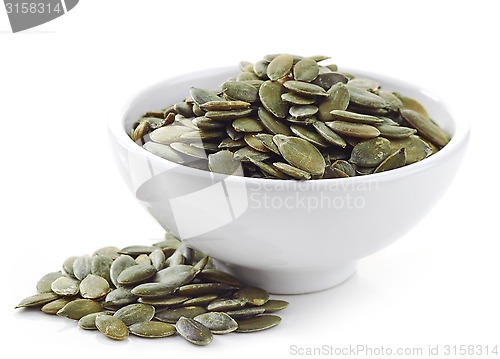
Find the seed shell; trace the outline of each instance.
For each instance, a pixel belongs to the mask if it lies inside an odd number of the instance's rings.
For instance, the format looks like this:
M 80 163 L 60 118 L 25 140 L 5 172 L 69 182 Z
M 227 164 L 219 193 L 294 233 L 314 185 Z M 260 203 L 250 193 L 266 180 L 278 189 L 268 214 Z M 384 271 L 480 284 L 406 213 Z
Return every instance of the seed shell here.
M 258 308 L 266 309 L 265 310 L 266 313 L 272 313 L 283 310 L 284 309 L 289 306 L 289 302 L 282 300 L 278 300 L 270 299 L 263 305 Z

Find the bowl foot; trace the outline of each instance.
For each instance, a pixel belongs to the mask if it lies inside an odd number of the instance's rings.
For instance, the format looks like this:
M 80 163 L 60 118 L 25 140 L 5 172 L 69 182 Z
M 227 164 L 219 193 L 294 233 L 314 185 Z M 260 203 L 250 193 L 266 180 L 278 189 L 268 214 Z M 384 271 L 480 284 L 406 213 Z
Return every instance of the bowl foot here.
M 265 270 L 239 266 L 225 263 L 215 260 L 216 267 L 235 276 L 247 285 L 259 287 L 264 289 L 273 294 L 301 294 L 315 292 L 331 288 L 338 285 L 346 280 L 353 275 L 356 270 L 357 261 L 349 262 L 339 266 L 294 270 L 282 270 L 274 269 Z

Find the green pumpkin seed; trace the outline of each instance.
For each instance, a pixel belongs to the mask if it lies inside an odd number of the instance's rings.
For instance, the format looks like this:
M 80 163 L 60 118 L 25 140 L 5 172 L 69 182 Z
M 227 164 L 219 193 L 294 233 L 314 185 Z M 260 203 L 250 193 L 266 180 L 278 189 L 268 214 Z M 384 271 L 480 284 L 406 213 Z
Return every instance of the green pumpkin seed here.
M 156 298 L 166 296 L 172 294 L 176 288 L 166 284 L 162 283 L 144 283 L 134 287 L 131 291 L 131 293 L 137 296 L 149 298 Z
M 100 303 L 94 300 L 88 299 L 75 299 L 67 304 L 56 313 L 59 316 L 67 317 L 67 318 L 75 320 L 79 320 L 80 319 L 87 314 L 99 312 L 103 309 Z
M 208 111 L 205 113 L 205 117 L 212 119 L 212 120 L 229 121 L 239 118 L 248 116 L 253 112 L 252 108 L 248 108 L 246 109 L 233 110 L 223 111 Z
M 280 54 L 271 61 L 267 67 L 266 72 L 270 80 L 275 81 L 288 75 L 291 71 L 293 65 L 294 59 L 292 55 L 288 54 Z
M 106 295 L 110 291 L 110 287 L 108 281 L 102 277 L 90 274 L 80 283 L 80 293 L 83 298 L 94 299 L 100 298 Z
M 263 305 L 259 307 L 265 310 L 265 313 L 272 313 L 283 310 L 284 309 L 289 306 L 289 302 L 282 300 L 278 300 L 270 299 Z
M 356 175 L 355 169 L 354 169 L 350 163 L 344 160 L 336 160 L 331 166 L 332 169 L 337 169 L 341 171 L 347 175 L 348 177 L 352 177 Z
M 236 175 L 243 176 L 243 170 L 241 166 L 241 161 L 234 158 L 233 153 L 227 150 L 223 150 L 213 154 L 208 155 L 208 165 L 211 171 L 228 175 Z
M 93 253 L 93 256 L 99 255 L 110 258 L 110 259 L 115 260 L 119 255 L 118 250 L 119 252 L 119 248 L 114 246 L 105 246 L 107 247 L 103 247 L 97 250 Z
M 238 299 L 248 304 L 256 306 L 260 306 L 266 303 L 269 299 L 269 293 L 263 289 L 255 287 L 246 287 L 241 289 L 235 293 L 234 298 Z
M 87 255 L 83 256 L 81 256 L 76 259 L 73 265 L 73 270 L 74 274 L 77 279 L 82 280 L 89 274 L 91 273 L 91 257 Z
M 327 91 L 331 89 L 334 85 L 338 83 L 342 83 L 344 84 L 348 82 L 348 80 L 343 74 L 336 72 L 328 72 L 330 73 L 325 73 L 319 74 L 315 80 L 312 83 L 321 87 L 325 90 Z
M 180 114 L 185 117 L 193 117 L 194 115 L 193 111 L 192 110 L 192 105 L 187 103 L 188 102 L 179 102 L 174 105 L 174 111 L 178 114 Z
M 91 265 L 91 274 L 102 277 L 109 283 L 111 283 L 110 270 L 113 260 L 112 258 L 107 256 L 97 253 L 92 256 Z
M 151 246 L 137 245 L 131 245 L 133 246 L 128 246 L 118 251 L 119 254 L 121 254 L 133 256 L 137 256 L 141 254 L 148 254 L 148 255 L 157 248 L 155 248 Z
M 332 178 L 349 178 L 350 176 L 348 174 L 341 170 L 332 166 L 328 166 L 325 171 L 323 178 L 331 179 Z
M 326 164 L 323 157 L 317 148 L 304 139 L 281 135 L 274 135 L 273 140 L 283 157 L 289 164 L 305 171 L 315 176 L 321 176 L 324 172 Z
M 229 311 L 225 313 L 235 319 L 239 319 L 251 317 L 262 314 L 265 312 L 265 308 L 261 307 L 247 307 L 249 308 L 238 309 L 240 310 Z
M 402 103 L 402 108 L 415 111 L 426 118 L 430 117 L 427 111 L 423 105 L 415 99 L 407 97 L 399 93 L 395 92 L 393 93 Z
M 160 249 L 155 249 L 149 256 L 152 264 L 155 268 L 158 271 L 164 268 L 166 258 L 165 253 Z
M 54 315 L 67 304 L 71 301 L 75 299 L 71 297 L 63 297 L 50 302 L 46 304 L 41 307 L 41 311 L 47 314 Z
M 263 152 L 268 152 L 270 151 L 260 140 L 255 137 L 257 135 L 253 134 L 246 134 L 243 142 L 247 145 L 258 151 Z
M 217 299 L 218 295 L 216 294 L 209 294 L 189 299 L 182 303 L 183 306 L 205 306 L 209 303 L 216 299 Z
M 202 159 L 206 159 L 207 157 L 206 151 L 203 149 L 197 148 L 189 145 L 189 144 L 179 142 L 175 142 L 170 144 L 171 147 L 178 152 L 191 157 Z
M 270 81 L 266 81 L 261 85 L 258 93 L 261 102 L 265 109 L 278 118 L 285 118 L 288 114 L 288 110 L 289 108 L 288 103 L 282 100 L 281 96 L 284 92 L 283 86 L 279 83 Z
M 327 141 L 320 135 L 315 131 L 312 131 L 302 126 L 297 125 L 293 125 L 289 127 L 295 135 L 308 141 L 316 146 L 325 148 L 329 146 L 330 145 L 328 141 Z
M 186 162 L 186 161 L 177 151 L 173 150 L 170 146 L 153 142 L 146 142 L 143 146 L 144 149 L 160 157 L 178 164 L 182 164 Z
M 377 128 L 380 132 L 382 137 L 393 138 L 405 138 L 415 134 L 417 130 L 412 128 L 401 126 L 397 126 L 385 124 L 382 124 L 377 126 Z
M 34 295 L 28 297 L 22 300 L 15 308 L 31 307 L 40 306 L 44 305 L 55 300 L 59 298 L 58 294 L 51 292 L 47 292 L 49 293 L 41 293 Z
M 169 267 L 161 270 L 157 272 L 152 281 L 154 282 L 161 283 L 174 287 L 178 287 L 188 283 L 196 277 L 198 271 L 193 268 L 193 266 L 187 265 L 177 265 L 179 266 Z
M 233 121 L 232 124 L 233 128 L 238 132 L 260 132 L 264 130 L 264 129 L 260 121 L 257 119 L 245 117 L 244 118 L 240 118 Z
M 174 335 L 176 332 L 176 328 L 172 325 L 167 323 L 161 322 L 148 321 L 146 322 L 136 323 L 130 326 L 129 329 L 130 333 L 140 337 L 147 338 L 162 338 Z
M 223 312 L 209 312 L 198 315 L 192 319 L 200 323 L 206 327 L 214 334 L 224 334 L 229 333 L 234 331 L 238 328 L 238 324 L 232 317 L 227 314 Z
M 244 333 L 255 332 L 264 330 L 269 329 L 276 326 L 281 322 L 281 318 L 275 315 L 261 315 L 257 316 L 238 320 L 238 328 L 236 332 Z
M 271 60 L 267 61 L 262 60 L 254 63 L 253 68 L 254 73 L 260 78 L 263 79 L 268 79 L 267 72 L 267 68 Z
M 193 125 L 195 125 L 197 129 L 202 130 L 216 130 L 221 129 L 226 127 L 226 126 L 225 122 L 221 122 L 214 120 L 208 118 L 204 116 L 199 116 L 201 117 L 197 117 L 192 120 Z
M 331 87 L 327 92 L 328 96 L 321 101 L 318 108 L 319 112 L 318 116 L 321 121 L 332 121 L 334 118 L 331 113 L 331 111 L 336 110 L 344 110 L 348 107 L 350 97 L 349 92 L 344 84 L 340 82 L 338 82 Z
M 308 59 L 311 59 L 317 62 L 320 62 L 325 60 L 330 59 L 330 57 L 325 55 L 316 55 L 312 56 L 309 56 Z
M 205 111 L 224 111 L 235 110 L 246 109 L 250 107 L 251 103 L 244 101 L 227 101 L 219 100 L 217 101 L 213 101 L 207 102 L 202 105 L 201 104 L 201 109 Z
M 404 166 L 406 163 L 406 152 L 405 148 L 401 148 L 401 149 L 387 157 L 374 171 L 373 173 L 378 173 L 397 168 Z
M 348 81 L 348 85 L 357 87 L 362 89 L 369 90 L 375 90 L 379 89 L 380 85 L 378 82 L 372 79 L 362 78 L 353 78 Z
M 97 330 L 96 323 L 96 319 L 98 316 L 105 315 L 110 315 L 110 313 L 108 312 L 98 312 L 94 313 L 88 314 L 84 316 L 78 321 L 78 325 L 81 329 L 88 330 Z
M 292 104 L 301 105 L 310 105 L 315 103 L 315 101 L 314 97 L 305 97 L 292 92 L 286 92 L 281 95 L 282 100 L 288 102 Z
M 53 282 L 57 279 L 64 276 L 63 275 L 60 271 L 56 271 L 58 272 L 53 272 L 49 273 L 44 276 L 37 282 L 36 287 L 37 291 L 40 293 L 47 293 L 52 291 L 51 286 Z
M 326 122 L 326 125 L 335 132 L 342 135 L 363 139 L 367 139 L 376 137 L 380 135 L 380 131 L 375 127 L 369 125 L 342 121 L 334 121 L 332 122 Z
M 200 130 L 198 131 L 194 131 L 187 133 L 184 134 L 180 136 L 180 139 L 184 141 L 196 141 L 202 143 L 202 141 L 204 141 L 217 140 L 225 137 L 226 136 L 226 132 L 222 130 L 210 130 L 206 131 L 204 130 Z
M 382 90 L 379 90 L 375 93 L 378 95 L 389 103 L 390 107 L 391 110 L 396 111 L 404 107 L 403 103 L 394 93 Z
M 312 178 L 311 174 L 298 168 L 282 162 L 274 162 L 273 165 L 275 167 L 280 171 L 285 174 L 293 178 L 301 180 L 307 180 Z
M 153 306 L 140 303 L 134 303 L 121 308 L 116 311 L 113 316 L 122 320 L 125 325 L 129 326 L 133 324 L 151 320 L 155 314 L 155 309 Z
M 349 92 L 351 102 L 360 106 L 372 108 L 384 108 L 391 107 L 389 103 L 381 97 L 365 89 L 350 85 L 348 82 L 346 85 L 345 85 Z
M 227 311 L 241 309 L 245 304 L 245 302 L 237 299 L 216 299 L 208 304 L 206 308 L 210 311 Z
M 450 136 L 430 119 L 423 116 L 417 112 L 412 110 L 404 109 L 401 110 L 401 114 L 406 121 L 411 125 L 416 128 L 419 134 L 423 137 L 439 147 L 443 147 L 450 141 Z
M 194 102 L 200 107 L 208 102 L 215 101 L 220 101 L 221 99 L 217 94 L 212 91 L 204 89 L 199 88 L 191 87 L 190 91 L 190 95 Z
M 118 283 L 124 285 L 135 284 L 140 283 L 148 279 L 153 277 L 157 272 L 155 268 L 151 265 L 136 265 L 125 269 L 121 272 L 117 279 Z
M 122 255 L 116 259 L 112 264 L 110 268 L 110 275 L 112 283 L 117 287 L 118 287 L 118 276 L 126 269 L 132 266 L 133 266 L 137 265 L 134 259 L 128 255 Z
M 215 269 L 205 269 L 200 272 L 198 276 L 200 280 L 210 282 L 214 282 L 226 284 L 233 287 L 241 287 L 241 282 L 237 278 L 228 273 Z
M 234 158 L 235 160 L 244 161 L 249 161 L 249 158 L 252 158 L 254 160 L 259 161 L 263 161 L 269 158 L 270 156 L 269 154 L 258 151 L 248 146 L 242 148 L 238 150 L 234 153 Z
M 64 273 L 72 277 L 76 277 L 74 275 L 74 263 L 78 257 L 76 256 L 71 256 L 64 261 L 62 266 L 63 272 Z
M 306 58 L 301 60 L 296 63 L 293 69 L 293 75 L 295 80 L 299 81 L 310 82 L 316 79 L 319 73 L 319 67 L 317 63 L 314 59 Z
M 248 160 L 263 171 L 263 172 L 272 176 L 276 178 L 283 179 L 287 179 L 288 177 L 279 171 L 279 170 L 272 166 L 264 162 L 255 160 L 250 157 Z
M 220 142 L 218 146 L 219 149 L 234 150 L 236 150 L 246 146 L 247 144 L 244 140 L 244 139 L 237 140 L 233 140 L 230 138 L 226 138 Z
M 172 143 L 178 141 L 181 135 L 193 131 L 189 127 L 179 126 L 169 125 L 171 126 L 165 126 L 157 129 L 153 131 L 149 134 L 151 141 L 162 144 L 167 145 Z
M 120 287 L 114 290 L 113 290 L 106 295 L 104 302 L 107 306 L 111 306 L 120 307 L 134 302 L 137 300 L 138 296 L 132 293 L 130 288 Z
M 257 101 L 258 97 L 258 90 L 253 86 L 249 84 L 244 82 L 234 81 L 227 81 L 222 85 L 222 89 L 225 95 L 234 100 L 242 101 L 251 103 Z
M 184 285 L 178 288 L 175 295 L 188 296 L 200 296 L 210 294 L 216 294 L 225 292 L 230 291 L 235 288 L 226 284 L 218 283 L 196 283 L 194 284 L 190 284 Z
M 410 137 L 399 139 L 391 139 L 391 153 L 393 153 L 401 149 L 401 148 L 405 148 L 406 156 L 406 164 L 411 164 L 422 160 L 426 158 L 432 154 L 432 149 L 428 143 L 424 141 L 419 137 L 415 135 L 408 136 Z
M 293 135 L 290 129 L 287 125 L 280 121 L 272 114 L 263 108 L 259 106 L 258 112 L 258 116 L 262 123 L 265 128 L 274 135 L 278 134 L 287 135 Z
M 67 277 L 60 277 L 53 282 L 51 286 L 52 291 L 57 294 L 61 296 L 73 296 L 78 294 L 80 282 L 77 280 Z
M 359 166 L 366 167 L 375 167 L 381 164 L 391 153 L 391 145 L 390 141 L 382 137 L 378 137 L 360 142 L 354 147 L 349 161 Z
M 168 309 L 163 309 L 156 312 L 155 317 L 158 320 L 169 323 L 175 323 L 182 317 L 189 318 L 193 318 L 197 316 L 206 312 L 207 311 L 203 307 L 195 306 L 186 306 L 188 307 L 183 307 Z
M 353 112 L 349 111 L 339 110 L 332 110 L 330 113 L 334 119 L 347 122 L 358 123 L 372 125 L 379 125 L 385 122 L 384 120 L 377 117 Z
M 169 307 L 181 305 L 192 298 L 188 297 L 170 295 L 160 297 L 140 297 L 138 300 L 139 303 L 150 305 L 157 307 Z
M 326 91 L 321 87 L 317 85 L 307 82 L 291 80 L 284 82 L 283 86 L 287 89 L 296 93 L 307 96 L 317 96 L 326 97 L 327 95 Z
M 236 78 L 237 81 L 242 81 L 255 80 L 259 80 L 259 78 L 254 72 L 253 74 L 253 69 L 252 67 L 252 72 L 241 72 Z M 253 68 L 253 65 L 252 66 Z
M 347 145 L 346 141 L 329 128 L 324 122 L 318 121 L 313 121 L 313 126 L 321 137 L 325 140 L 331 144 L 338 146 L 344 149 Z
M 261 133 L 261 134 L 252 135 L 252 137 L 256 139 L 261 142 L 264 147 L 269 151 L 271 151 L 279 155 L 280 154 L 278 149 L 276 145 L 273 141 L 273 135 Z M 252 146 L 254 148 L 258 150 L 260 150 L 259 148 Z M 264 152 L 268 152 L 266 151 L 261 151 Z
M 118 340 L 124 340 L 128 338 L 129 332 L 127 326 L 120 319 L 113 316 L 107 315 L 100 315 L 95 318 L 95 324 L 98 330 L 106 336 L 111 339 Z
M 181 317 L 176 323 L 176 329 L 180 336 L 189 342 L 196 345 L 207 345 L 211 343 L 213 339 L 213 336 L 210 330 L 202 324 L 189 318 Z
M 310 117 L 314 115 L 318 112 L 318 107 L 314 105 L 294 105 L 289 108 L 289 113 L 292 117 L 299 118 L 305 118 Z

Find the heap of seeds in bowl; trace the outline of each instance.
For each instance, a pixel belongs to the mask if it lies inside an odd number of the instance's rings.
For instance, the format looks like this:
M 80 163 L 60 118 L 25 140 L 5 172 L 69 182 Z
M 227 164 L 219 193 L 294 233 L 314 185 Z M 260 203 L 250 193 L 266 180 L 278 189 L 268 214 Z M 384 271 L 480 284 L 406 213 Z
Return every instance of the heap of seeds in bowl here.
M 240 74 L 223 83 L 216 89 L 191 88 L 189 97 L 162 110 L 148 112 L 135 123 L 130 133 L 131 138 L 149 152 L 179 164 L 214 172 L 260 178 L 293 179 L 301 180 L 331 178 L 342 178 L 382 172 L 418 162 L 437 152 L 449 142 L 450 136 L 432 120 L 423 105 L 416 100 L 399 93 L 383 90 L 377 80 L 357 77 L 338 70 L 335 64 L 320 65 L 330 57 L 323 56 L 301 57 L 288 54 L 266 56 L 256 63 L 240 62 Z
M 22 300 L 15 308 L 38 308 L 45 313 L 77 320 L 80 328 L 88 330 L 97 330 L 113 340 L 126 340 L 130 334 L 146 338 L 159 338 L 178 335 L 195 345 L 208 345 L 213 339 L 213 334 L 224 334 L 234 332 L 245 333 L 261 331 L 274 327 L 281 322 L 281 318 L 273 313 L 288 307 L 288 301 L 271 299 L 266 291 L 260 288 L 246 286 L 235 277 L 215 268 L 212 258 L 186 246 L 167 232 L 165 240 L 151 245 L 134 245 L 123 248 L 107 247 L 96 250 L 92 256 L 86 255 L 69 257 L 62 263 L 62 270 L 45 274 L 36 285 L 38 293 Z

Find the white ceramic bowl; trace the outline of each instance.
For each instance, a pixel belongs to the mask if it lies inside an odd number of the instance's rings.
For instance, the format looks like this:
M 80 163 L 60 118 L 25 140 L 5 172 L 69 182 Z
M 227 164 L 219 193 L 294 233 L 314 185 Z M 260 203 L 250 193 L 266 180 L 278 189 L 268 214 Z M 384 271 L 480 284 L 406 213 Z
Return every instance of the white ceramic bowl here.
M 138 200 L 163 227 L 191 246 L 217 259 L 219 265 L 230 271 L 249 284 L 262 287 L 273 293 L 292 294 L 316 291 L 335 286 L 354 274 L 357 260 L 380 250 L 398 239 L 422 219 L 443 194 L 455 175 L 464 154 L 468 140 L 469 130 L 463 119 L 453 118 L 439 99 L 418 87 L 384 76 L 349 69 L 352 74 L 377 79 L 384 89 L 398 91 L 422 102 L 435 121 L 453 135 L 448 145 L 436 154 L 420 162 L 398 169 L 372 175 L 341 179 L 330 179 L 303 181 L 260 179 L 220 175 L 176 164 L 151 154 L 133 142 L 127 135 L 133 124 L 146 111 L 163 108 L 186 97 L 191 87 L 214 88 L 239 71 L 235 68 L 218 68 L 184 75 L 161 82 L 142 91 L 131 101 L 123 114 L 109 121 L 112 148 L 123 177 Z

